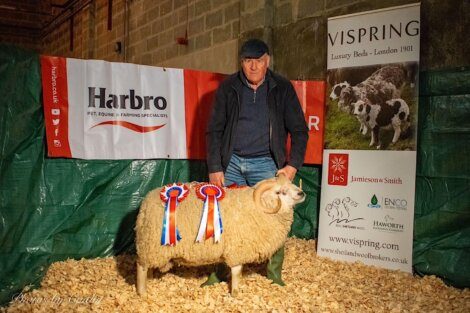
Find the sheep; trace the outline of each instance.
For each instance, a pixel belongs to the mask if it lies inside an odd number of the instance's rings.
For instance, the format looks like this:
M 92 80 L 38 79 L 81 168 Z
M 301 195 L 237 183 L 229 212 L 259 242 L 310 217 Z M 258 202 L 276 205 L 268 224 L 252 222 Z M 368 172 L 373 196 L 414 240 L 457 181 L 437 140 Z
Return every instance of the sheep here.
M 403 86 L 406 74 L 404 66 L 398 65 L 387 65 L 377 70 L 366 79 L 360 83 L 352 87 L 347 81 L 335 85 L 330 95 L 330 99 L 334 100 L 338 99 L 338 108 L 345 113 L 354 114 L 354 107 L 356 102 L 362 100 L 368 100 L 374 104 L 396 98 L 400 98 L 401 94 L 400 88 Z M 364 135 L 366 135 L 369 129 L 368 125 L 358 118 L 360 125 L 359 131 Z
M 377 145 L 377 149 L 381 149 L 381 144 L 379 134 L 380 128 L 393 128 L 394 132 L 394 135 L 390 144 L 395 144 L 398 140 L 402 132 L 407 130 L 410 126 L 410 112 L 408 104 L 402 99 L 391 99 L 387 101 L 373 104 L 367 99 L 357 101 L 354 105 L 354 109 L 353 114 L 371 130 L 371 140 L 369 146 Z
M 343 89 L 350 86 L 350 85 L 347 81 L 343 81 L 345 82 L 335 84 L 332 88 L 332 90 L 329 97 L 330 97 L 331 100 L 335 100 L 338 99 Z
M 137 276 L 136 286 L 138 294 L 143 295 L 146 291 L 146 279 L 155 267 L 162 272 L 170 270 L 174 263 L 185 266 L 199 266 L 225 262 L 231 269 L 231 295 L 236 297 L 243 264 L 252 263 L 258 263 L 268 260 L 284 243 L 293 221 L 293 206 L 305 200 L 305 195 L 303 191 L 288 180 L 283 174 L 278 177 L 264 180 L 252 187 L 225 189 L 225 198 L 219 202 L 223 228 L 223 232 L 219 242 L 215 243 L 212 237 L 202 242 L 195 242 L 201 218 L 203 203 L 195 194 L 196 183 L 186 184 L 189 188 L 189 194 L 186 199 L 180 202 L 177 209 L 177 225 L 182 239 L 173 246 L 164 246 L 160 244 L 160 240 L 164 207 L 160 198 L 160 188 L 150 191 L 143 201 L 136 221 Z

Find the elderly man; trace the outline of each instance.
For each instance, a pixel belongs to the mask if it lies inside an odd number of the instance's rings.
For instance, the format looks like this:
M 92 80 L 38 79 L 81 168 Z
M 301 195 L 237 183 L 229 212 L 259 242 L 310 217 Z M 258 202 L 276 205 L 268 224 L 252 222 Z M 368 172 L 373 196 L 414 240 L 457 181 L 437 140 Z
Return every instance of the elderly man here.
M 228 186 L 233 184 L 252 186 L 264 179 L 273 177 L 277 174 L 283 173 L 292 181 L 299 167 L 303 164 L 308 136 L 308 131 L 302 110 L 294 89 L 290 81 L 268 70 L 270 59 L 268 46 L 260 39 L 250 39 L 243 44 L 240 51 L 241 70 L 225 79 L 217 89 L 213 110 L 206 133 L 207 141 L 207 161 L 210 183 Z M 281 276 L 282 265 L 284 256 L 284 248 L 281 248 L 270 260 L 267 267 L 268 278 L 280 285 L 284 285 Z M 210 285 L 224 279 L 225 273 L 219 265 L 216 273 L 213 273 L 203 285 Z M 287 161 L 286 144 L 288 133 L 291 138 L 291 147 L 290 156 Z

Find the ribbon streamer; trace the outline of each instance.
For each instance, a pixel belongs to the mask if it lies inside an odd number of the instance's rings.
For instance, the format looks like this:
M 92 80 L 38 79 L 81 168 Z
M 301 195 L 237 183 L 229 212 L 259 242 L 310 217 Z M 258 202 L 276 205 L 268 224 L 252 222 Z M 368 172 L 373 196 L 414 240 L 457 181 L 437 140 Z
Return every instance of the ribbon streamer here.
M 161 241 L 161 245 L 175 246 L 177 242 L 181 240 L 181 236 L 177 227 L 176 218 L 176 210 L 179 202 L 183 201 L 187 197 L 189 190 L 186 185 L 173 183 L 165 186 L 161 189 L 160 196 L 161 200 L 165 203 L 165 207 L 162 230 Z
M 202 200 L 204 200 L 203 211 L 198 233 L 196 238 L 196 242 L 203 242 L 203 241 L 213 237 L 215 242 L 219 242 L 223 231 L 222 221 L 220 213 L 219 200 L 222 200 L 225 195 L 225 191 L 221 188 L 215 185 L 209 184 L 201 184 L 196 189 L 196 195 Z

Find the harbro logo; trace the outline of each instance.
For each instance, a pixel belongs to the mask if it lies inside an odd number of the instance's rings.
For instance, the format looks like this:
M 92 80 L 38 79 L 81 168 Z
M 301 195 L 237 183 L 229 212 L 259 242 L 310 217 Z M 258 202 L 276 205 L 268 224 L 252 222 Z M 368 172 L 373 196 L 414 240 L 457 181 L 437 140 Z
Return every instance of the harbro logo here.
M 349 159 L 349 154 L 340 154 L 332 153 L 329 155 L 328 168 L 328 184 L 332 185 L 347 186 L 348 175 Z
M 95 107 L 113 109 L 126 109 L 141 110 L 139 109 L 148 110 L 154 109 L 161 110 L 165 110 L 167 106 L 167 101 L 164 97 L 158 96 L 157 97 L 151 96 L 140 96 L 135 94 L 135 90 L 131 89 L 129 90 L 129 94 L 125 94 L 121 95 L 110 94 L 106 97 L 106 88 L 100 88 L 98 93 L 95 87 L 88 87 L 89 95 L 89 102 L 88 107 Z
M 145 96 L 137 95 L 133 89 L 130 89 L 128 94 L 116 95 L 118 94 L 107 94 L 106 88 L 88 87 L 89 100 L 87 116 L 96 116 L 108 118 L 113 118 L 113 119 L 102 121 L 90 128 L 105 125 L 114 125 L 123 127 L 135 132 L 144 133 L 151 132 L 159 129 L 166 125 L 166 123 L 152 126 L 143 126 L 138 124 L 123 120 L 123 118 L 141 118 L 145 119 L 154 118 L 168 118 L 166 111 L 168 104 L 166 99 L 161 96 Z M 100 111 L 96 111 L 93 109 L 100 109 Z M 129 110 L 136 110 L 130 113 Z M 103 109 L 107 111 L 102 112 Z
M 369 204 L 367 206 L 370 208 L 381 208 L 381 206 L 378 202 L 378 199 L 375 194 L 374 194 L 371 199 Z

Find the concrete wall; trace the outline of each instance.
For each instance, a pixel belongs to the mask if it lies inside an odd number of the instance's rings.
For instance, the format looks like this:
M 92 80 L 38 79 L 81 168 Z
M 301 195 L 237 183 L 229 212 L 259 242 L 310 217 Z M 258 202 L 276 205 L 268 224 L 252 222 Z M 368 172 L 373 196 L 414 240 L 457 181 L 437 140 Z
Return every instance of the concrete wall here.
M 112 30 L 107 30 L 107 0 L 95 0 L 74 16 L 74 35 L 73 50 L 70 50 L 70 20 L 56 27 L 42 39 L 42 53 L 69 57 L 102 59 L 112 61 L 125 61 L 134 63 L 205 70 L 226 73 L 239 69 L 237 55 L 240 43 L 251 37 L 263 38 L 270 45 L 272 53 L 272 68 L 291 79 L 324 79 L 326 74 L 326 38 L 328 17 L 417 2 L 413 0 L 214 0 L 113 0 Z M 423 0 L 421 12 L 421 70 L 469 66 L 468 52 L 470 44 L 466 37 L 470 24 L 464 13 L 470 11 L 470 0 Z M 176 38 L 184 37 L 188 31 L 188 45 L 177 44 Z M 121 54 L 115 51 L 116 41 L 124 45 Z M 126 1 L 129 7 L 126 15 Z M 128 31 L 126 32 L 126 21 L 128 21 Z

